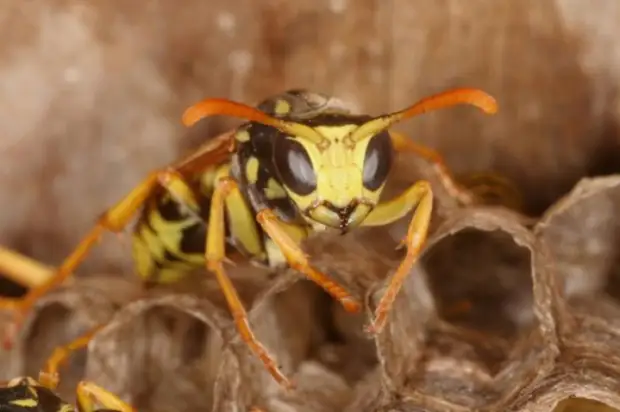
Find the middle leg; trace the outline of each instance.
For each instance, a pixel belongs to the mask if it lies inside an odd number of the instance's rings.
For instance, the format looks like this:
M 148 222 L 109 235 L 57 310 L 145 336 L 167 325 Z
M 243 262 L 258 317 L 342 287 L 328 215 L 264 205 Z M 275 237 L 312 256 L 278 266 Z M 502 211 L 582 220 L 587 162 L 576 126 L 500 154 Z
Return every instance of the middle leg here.
M 234 285 L 224 270 L 223 263 L 226 259 L 225 246 L 225 201 L 227 196 L 234 192 L 240 192 L 233 179 L 228 177 L 222 177 L 217 182 L 212 195 L 210 213 L 210 220 L 207 230 L 206 252 L 205 250 L 207 269 L 214 274 L 223 293 L 240 336 L 250 349 L 262 362 L 266 368 L 276 381 L 288 389 L 293 388 L 294 384 L 281 372 L 276 362 L 256 337 L 249 324 L 247 313 Z

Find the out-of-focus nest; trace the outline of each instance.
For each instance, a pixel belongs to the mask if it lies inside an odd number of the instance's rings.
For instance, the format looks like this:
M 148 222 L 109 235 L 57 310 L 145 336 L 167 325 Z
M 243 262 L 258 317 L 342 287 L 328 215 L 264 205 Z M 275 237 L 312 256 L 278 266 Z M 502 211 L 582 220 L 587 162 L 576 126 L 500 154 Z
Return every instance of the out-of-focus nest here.
M 257 405 L 268 411 L 461 411 L 465 410 L 524 411 L 548 411 L 568 396 L 591 398 L 620 409 L 620 275 L 617 270 L 620 175 L 582 180 L 568 195 L 557 202 L 536 222 L 529 222 L 516 212 L 500 207 L 459 208 L 436 184 L 438 201 L 431 234 L 422 258 L 400 292 L 384 333 L 372 341 L 361 332 L 371 310 L 359 316 L 349 315 L 317 287 L 289 272 L 273 277 L 250 266 L 238 265 L 229 269 L 249 307 L 252 327 L 299 387 L 294 393 L 283 393 L 239 339 L 214 281 L 203 273 L 183 286 L 142 290 L 135 279 L 128 280 L 102 275 L 78 279 L 42 300 L 28 322 L 16 352 L 4 356 L 4 374 L 10 377 L 26 373 L 35 375 L 51 348 L 96 324 L 109 321 L 82 356 L 74 356 L 62 375 L 61 393 L 70 400 L 77 379 L 92 379 L 145 411 L 244 410 Z M 407 222 L 384 229 L 361 230 L 348 236 L 323 236 L 311 239 L 305 247 L 318 268 L 327 271 L 372 305 L 381 294 L 386 275 L 398 265 L 400 254 L 393 249 Z M 399 160 L 393 193 L 416 176 L 438 182 L 425 163 Z

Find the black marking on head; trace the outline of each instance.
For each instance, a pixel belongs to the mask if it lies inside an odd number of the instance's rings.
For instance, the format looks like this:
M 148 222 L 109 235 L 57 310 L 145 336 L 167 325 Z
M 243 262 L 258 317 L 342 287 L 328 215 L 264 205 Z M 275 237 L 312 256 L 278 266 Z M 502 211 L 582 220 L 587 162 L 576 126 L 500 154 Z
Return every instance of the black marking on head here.
M 234 176 L 248 192 L 248 199 L 252 207 L 254 212 L 264 207 L 268 207 L 276 212 L 276 214 L 286 221 L 291 222 L 302 218 L 296 207 L 290 198 L 268 199 L 265 195 L 265 189 L 268 183 L 269 179 L 274 179 L 278 184 L 282 185 L 282 181 L 278 176 L 273 160 L 274 144 L 277 140 L 285 138 L 285 135 L 274 128 L 260 124 L 254 123 L 249 125 L 249 129 L 253 136 L 250 142 L 240 145 L 233 161 L 238 163 L 240 167 L 232 169 Z M 259 160 L 258 178 L 255 184 L 249 184 L 243 172 L 246 166 L 246 163 L 252 156 Z
M 298 119 L 305 119 L 328 113 L 348 114 L 352 110 L 349 106 L 339 99 L 320 92 L 315 92 L 305 89 L 298 88 L 296 89 L 291 89 L 263 100 L 257 107 L 261 110 L 273 116 L 287 118 L 291 120 Z M 276 108 L 279 102 L 286 101 L 289 106 L 289 112 L 285 115 L 276 113 Z
M 309 119 L 305 119 L 297 120 L 298 123 L 307 125 L 311 127 L 330 126 L 355 125 L 359 126 L 371 120 L 373 117 L 366 115 L 357 115 L 338 113 L 323 113 L 321 114 Z M 295 121 L 295 119 L 289 119 Z

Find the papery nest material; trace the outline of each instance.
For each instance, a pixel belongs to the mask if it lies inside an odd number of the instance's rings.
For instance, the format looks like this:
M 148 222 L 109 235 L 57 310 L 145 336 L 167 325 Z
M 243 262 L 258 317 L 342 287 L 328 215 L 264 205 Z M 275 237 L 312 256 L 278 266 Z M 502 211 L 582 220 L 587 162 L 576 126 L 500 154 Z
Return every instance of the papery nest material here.
M 331 273 L 370 305 L 366 313 L 357 316 L 346 314 L 315 286 L 289 271 L 274 279 L 255 282 L 248 305 L 252 325 L 259 337 L 300 385 L 297 393 L 283 393 L 240 340 L 216 288 L 205 294 L 182 294 L 163 288 L 136 294 L 135 284 L 112 283 L 108 277 L 94 277 L 70 283 L 41 302 L 29 320 L 21 344 L 29 364 L 41 362 L 32 353 L 91 325 L 112 320 L 89 345 L 85 378 L 93 380 L 147 410 L 197 410 L 231 411 L 259 406 L 268 412 L 301 411 L 461 411 L 471 409 L 486 411 L 549 411 L 560 401 L 570 396 L 593 398 L 619 408 L 620 374 L 620 314 L 615 266 L 617 230 L 615 212 L 620 206 L 620 175 L 581 181 L 572 192 L 552 206 L 533 228 L 518 213 L 499 207 L 447 208 L 433 229 L 421 259 L 399 294 L 385 331 L 374 340 L 360 332 L 391 270 L 399 263 L 400 254 L 394 250 L 399 225 L 381 230 L 361 230 L 351 237 L 317 237 L 308 241 L 307 250 L 316 266 Z M 473 306 L 454 317 L 448 310 L 457 288 Z M 501 292 L 499 307 L 472 323 L 477 306 Z M 58 320 L 51 324 L 46 315 L 57 302 L 61 303 L 76 317 Z M 576 295 L 571 284 L 585 281 L 593 285 Z M 36 334 L 42 324 L 60 335 Z M 496 328 L 500 319 L 513 323 L 511 327 Z

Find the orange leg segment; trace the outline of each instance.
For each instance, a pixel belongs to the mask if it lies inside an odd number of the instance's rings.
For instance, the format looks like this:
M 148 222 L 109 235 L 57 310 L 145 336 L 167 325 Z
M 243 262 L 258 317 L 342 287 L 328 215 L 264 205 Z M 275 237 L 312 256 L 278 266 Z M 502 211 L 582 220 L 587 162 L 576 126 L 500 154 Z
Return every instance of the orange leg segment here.
M 459 202 L 465 205 L 470 205 L 474 203 L 475 199 L 474 195 L 458 183 L 452 175 L 443 158 L 438 152 L 428 147 L 419 144 L 401 133 L 390 131 L 390 134 L 395 150 L 399 152 L 407 152 L 415 154 L 431 162 L 434 166 L 438 174 L 442 184 L 451 196 L 459 200 Z
M 102 325 L 91 329 L 66 345 L 57 347 L 52 354 L 46 361 L 45 365 L 39 376 L 39 382 L 48 388 L 53 390 L 57 387 L 59 380 L 58 370 L 66 361 L 71 354 L 76 351 L 86 347 L 93 338 L 94 336 L 103 326 Z
M 280 249 L 287 261 L 290 267 L 301 273 L 321 287 L 334 298 L 339 301 L 348 312 L 354 313 L 361 311 L 361 304 L 345 289 L 327 276 L 311 266 L 306 256 L 298 245 L 282 228 L 283 224 L 273 211 L 268 209 L 264 209 L 258 212 L 257 220 L 263 229 Z
M 239 190 L 235 182 L 231 178 L 225 177 L 219 180 L 213 192 L 211 201 L 210 218 L 207 234 L 206 261 L 207 269 L 215 275 L 225 297 L 240 336 L 254 354 L 261 360 L 265 367 L 278 383 L 289 389 L 295 386 L 280 370 L 276 362 L 255 336 L 249 324 L 247 313 L 239 296 L 233 284 L 223 268 L 223 263 L 226 258 L 225 251 L 225 197 L 233 191 Z
M 475 203 L 486 203 L 495 202 L 519 211 L 522 206 L 521 195 L 513 183 L 506 178 L 496 173 L 473 173 L 462 176 L 459 184 L 446 165 L 442 156 L 435 150 L 417 143 L 403 134 L 391 131 L 390 134 L 396 151 L 413 153 L 427 160 L 433 164 L 446 191 L 464 205 L 471 205 Z

